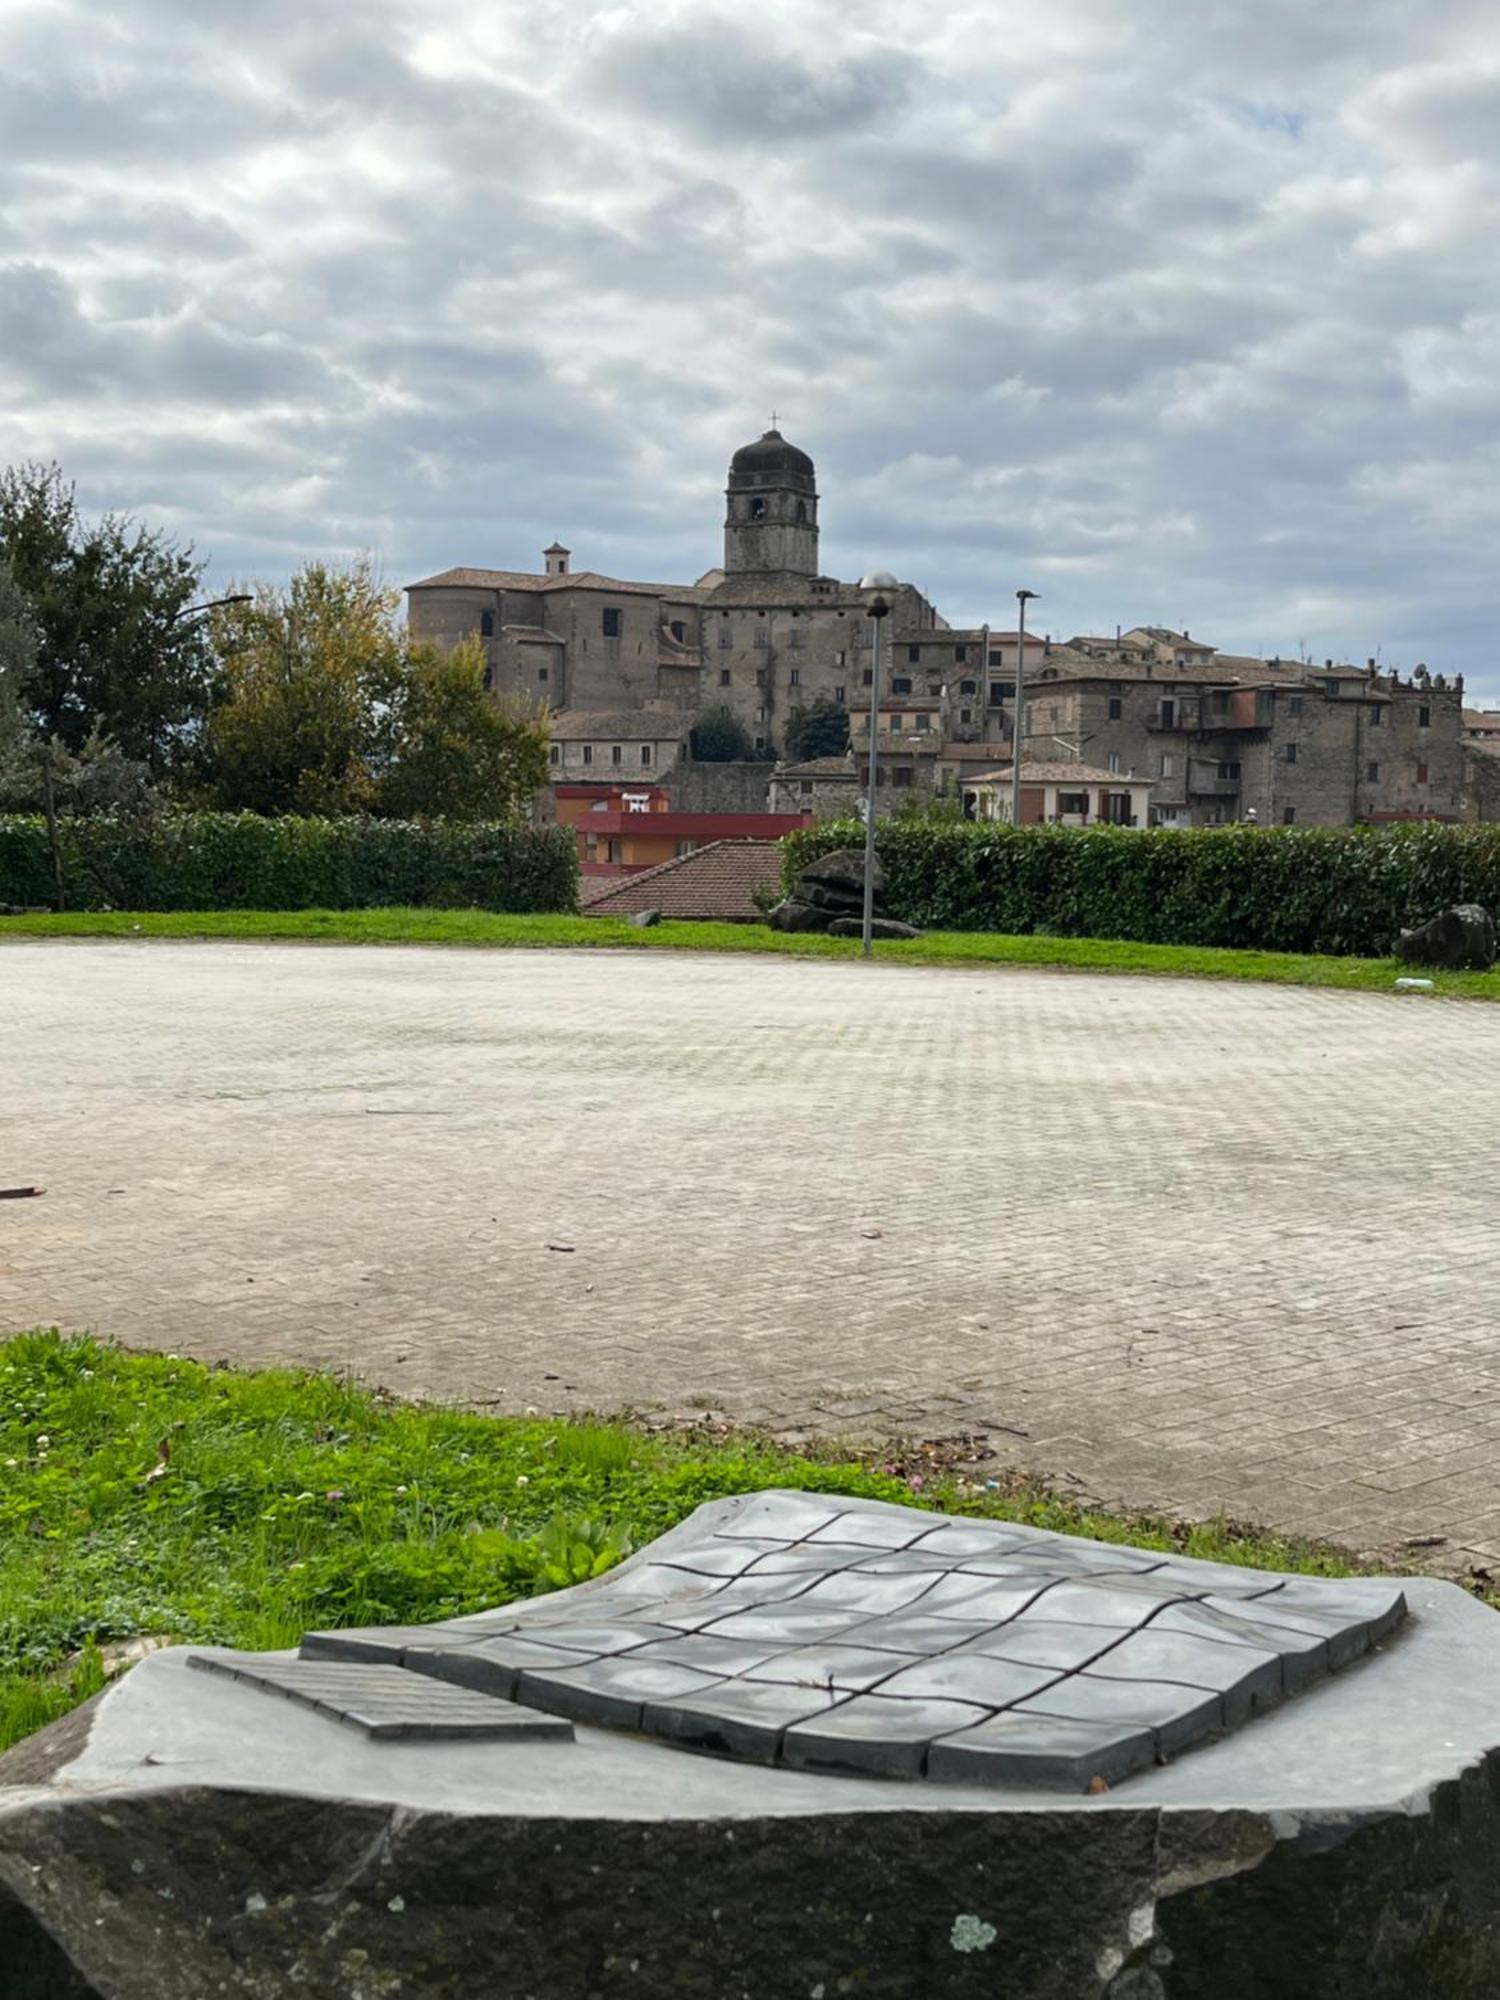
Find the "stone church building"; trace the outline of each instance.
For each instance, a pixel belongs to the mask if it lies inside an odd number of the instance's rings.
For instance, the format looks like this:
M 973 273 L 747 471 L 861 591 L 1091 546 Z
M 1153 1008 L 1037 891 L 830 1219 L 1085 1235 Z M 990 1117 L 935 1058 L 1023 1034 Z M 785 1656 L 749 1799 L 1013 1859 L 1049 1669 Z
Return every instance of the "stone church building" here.
M 571 552 L 557 543 L 545 551 L 540 573 L 456 567 L 408 587 L 412 637 L 448 646 L 477 633 L 486 647 L 491 686 L 539 699 L 572 717 L 615 717 L 633 711 L 683 718 L 722 704 L 738 715 L 757 751 L 770 758 L 782 749 L 789 714 L 823 696 L 857 709 L 867 701 L 872 670 L 866 595 L 819 570 L 818 488 L 811 458 L 773 429 L 733 454 L 727 485 L 723 564 L 689 585 L 626 581 L 571 567 Z M 901 585 L 888 623 L 893 695 L 921 698 L 934 712 L 955 678 L 966 686 L 971 725 L 983 710 L 978 692 L 984 634 L 953 633 L 918 589 Z

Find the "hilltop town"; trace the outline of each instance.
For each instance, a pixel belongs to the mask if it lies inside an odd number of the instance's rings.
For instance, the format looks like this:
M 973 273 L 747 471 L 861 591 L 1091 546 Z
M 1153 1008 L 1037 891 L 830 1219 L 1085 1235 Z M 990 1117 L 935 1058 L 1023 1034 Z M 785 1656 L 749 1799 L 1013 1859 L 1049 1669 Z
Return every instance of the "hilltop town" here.
M 625 580 L 574 567 L 572 550 L 554 541 L 537 572 L 458 566 L 408 586 L 412 636 L 447 646 L 478 636 L 493 691 L 543 702 L 550 712 L 551 808 L 561 820 L 590 819 L 598 831 L 585 866 L 631 866 L 631 857 L 595 814 L 653 808 L 683 823 L 677 846 L 685 852 L 706 836 L 779 832 L 803 818 L 859 810 L 867 784 L 867 721 L 875 672 L 867 592 L 820 569 L 817 479 L 813 459 L 773 428 L 732 455 L 727 482 L 722 564 L 688 584 Z M 1255 657 L 1225 651 L 1193 633 L 1143 623 L 1105 634 L 1025 635 L 1022 820 L 1138 826 L 1327 825 L 1500 816 L 1500 717 L 1463 709 L 1463 676 L 1383 670 L 1378 663 Z M 877 813 L 922 795 L 951 794 L 971 817 L 1007 816 L 1022 635 L 1008 624 L 954 627 L 914 582 L 892 590 L 878 706 Z M 694 722 L 723 710 L 741 727 L 743 756 L 708 759 L 693 753 Z M 836 712 L 845 748 L 798 756 L 799 722 L 814 708 Z M 665 823 L 645 859 L 672 852 Z

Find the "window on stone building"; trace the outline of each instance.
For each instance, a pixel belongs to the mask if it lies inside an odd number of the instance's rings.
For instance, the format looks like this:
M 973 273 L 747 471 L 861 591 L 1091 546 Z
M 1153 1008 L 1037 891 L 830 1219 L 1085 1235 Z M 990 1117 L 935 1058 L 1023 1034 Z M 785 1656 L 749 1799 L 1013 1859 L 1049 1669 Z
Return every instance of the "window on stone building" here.
M 873 671 L 867 667 L 862 673 L 862 685 L 868 687 L 872 685 L 873 681 Z
M 1014 695 L 1014 683 L 1008 682 L 990 681 L 988 691 L 988 706 L 992 708 L 1000 707 L 1006 699 Z
M 892 693 L 898 695 L 910 695 L 912 687 L 912 682 L 909 676 L 895 676 L 892 681 Z
M 896 788 L 911 788 L 913 772 L 911 767 L 898 766 L 892 768 L 891 779 L 892 785 Z
M 1430 727 L 1431 719 L 1431 711 L 1429 705 L 1421 705 L 1418 709 L 1418 727 L 1424 729 Z
M 988 654 L 987 663 L 990 668 L 1003 667 L 1003 651 L 999 649 L 991 649 Z
M 1175 772 L 1175 758 L 1172 753 L 1161 753 L 1159 760 L 1159 775 L 1164 778 L 1171 778 Z
M 759 625 L 755 628 L 754 637 L 754 645 L 759 649 L 765 649 L 769 647 L 770 637 L 769 627 L 765 625 Z
M 643 766 L 651 765 L 652 760 L 652 746 L 648 744 L 641 745 L 640 761 Z
M 758 723 L 763 723 L 766 719 L 766 710 L 764 706 L 756 708 L 754 712 L 754 721 Z
M 1419 760 L 1416 765 L 1416 782 L 1420 784 L 1427 784 L 1429 777 L 1429 767 L 1427 761 Z
M 495 620 L 493 611 L 486 610 L 481 614 L 480 631 L 482 637 L 493 637 L 495 630 Z
M 804 642 L 804 628 L 794 625 L 788 631 L 786 635 L 786 643 L 792 648 L 800 648 Z
M 671 622 L 669 629 L 673 638 L 680 643 L 685 641 L 685 625 L 684 621 L 677 620 Z
M 957 645 L 954 650 L 953 658 L 955 664 L 961 665 L 967 663 L 967 645 Z
M 837 650 L 833 656 L 833 664 L 841 667 L 846 664 L 846 650 Z
M 807 522 L 808 517 L 806 504 L 804 500 L 799 499 L 796 504 L 796 519 L 799 524 Z
M 1295 824 L 1298 810 L 1293 806 L 1285 806 L 1282 813 L 1282 824 L 1287 825 Z
M 767 686 L 768 671 L 765 667 L 755 670 L 755 684 L 759 687 Z
M 561 761 L 561 757 L 560 746 L 555 743 L 550 746 L 549 753 L 549 760 L 551 764 L 556 765 Z
M 1239 761 L 1220 761 L 1217 766 L 1217 775 L 1220 780 L 1229 781 L 1237 781 L 1241 775 L 1241 765 Z
M 733 636 L 730 627 L 726 624 L 719 627 L 718 644 L 721 649 L 727 649 L 733 644 Z
M 800 790 L 803 796 L 810 796 L 813 790 L 813 784 L 811 780 L 804 780 L 800 782 Z
M 1340 691 L 1340 682 L 1335 679 L 1324 681 L 1324 688 L 1326 695 L 1331 698 L 1338 698 Z
M 915 727 L 918 732 L 927 732 L 930 728 L 931 719 L 929 715 L 924 713 L 917 713 L 915 720 Z
M 766 503 L 764 498 L 755 497 L 750 500 L 749 514 L 752 520 L 763 520 L 766 516 Z
M 907 649 L 907 659 L 909 663 L 919 663 L 921 656 L 921 648 L 919 644 L 908 644 Z
M 1112 773 L 1118 773 L 1122 769 L 1121 756 L 1118 751 L 1109 751 L 1107 769 Z
M 758 735 L 754 740 L 754 746 L 757 751 L 764 751 L 766 748 L 766 738 L 762 735 Z
M 790 668 L 788 675 L 788 681 L 790 686 L 800 686 L 800 668 Z
M 1300 716 L 1303 712 L 1303 696 L 1295 695 L 1288 698 L 1288 714 L 1293 717 Z
M 582 746 L 582 762 L 586 765 L 591 765 L 593 761 L 593 750 L 591 745 L 586 744 Z
M 539 683 L 544 684 L 548 682 L 549 678 L 549 669 L 545 666 L 538 667 L 537 678 Z
M 1289 742 L 1284 747 L 1284 761 L 1290 764 L 1298 762 L 1298 745 L 1294 742 Z
M 963 724 L 968 724 L 972 722 L 972 709 L 965 708 L 960 711 L 960 722 Z
M 836 703 L 841 704 L 845 703 L 846 691 L 844 684 L 836 684 L 833 690 L 833 698 Z
M 719 682 L 720 686 L 729 686 L 732 682 L 732 672 L 728 669 L 721 669 L 719 675 Z
M 622 746 L 618 745 L 612 746 L 611 759 L 613 765 L 620 765 L 623 760 L 623 755 Z
M 1175 728 L 1177 724 L 1177 704 L 1174 699 L 1163 698 L 1160 703 L 1159 715 L 1161 727 L 1168 729 Z
M 608 638 L 617 638 L 621 636 L 622 628 L 622 613 L 619 608 L 607 607 L 602 610 L 602 635 Z
M 1369 726 L 1374 727 L 1382 726 L 1385 720 L 1384 709 L 1377 704 L 1371 707 L 1369 715 Z
M 1378 761 L 1370 760 L 1366 765 L 1367 781 L 1373 783 L 1378 781 L 1380 774 L 1380 766 Z
M 965 679 L 960 682 L 960 693 L 966 695 L 974 695 L 977 691 L 977 682 L 972 679 Z
M 1083 817 L 1088 817 L 1089 795 L 1085 792 L 1060 792 L 1057 796 L 1057 806 L 1059 814 Z
M 1117 696 L 1108 698 L 1107 714 L 1109 720 L 1114 721 L 1121 720 L 1123 713 L 1123 703 L 1121 698 Z

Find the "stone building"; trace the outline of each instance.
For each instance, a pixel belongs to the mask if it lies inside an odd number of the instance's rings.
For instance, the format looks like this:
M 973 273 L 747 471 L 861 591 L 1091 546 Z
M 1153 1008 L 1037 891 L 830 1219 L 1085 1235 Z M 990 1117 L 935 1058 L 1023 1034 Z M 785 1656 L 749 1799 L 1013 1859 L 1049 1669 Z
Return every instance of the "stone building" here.
M 823 696 L 857 710 L 871 687 L 871 625 L 865 593 L 819 572 L 818 494 L 813 460 L 774 429 L 733 455 L 727 481 L 722 564 L 688 585 L 628 581 L 571 568 L 571 551 L 555 543 L 543 553 L 543 570 L 534 573 L 453 568 L 407 587 L 413 638 L 448 646 L 475 635 L 484 643 L 490 686 L 545 701 L 553 710 L 584 713 L 663 709 L 685 717 L 722 704 L 740 717 L 758 754 L 774 759 L 794 711 Z M 890 643 L 891 695 L 911 698 L 936 720 L 951 708 L 955 726 L 977 731 L 984 713 L 985 632 L 954 633 L 916 587 L 902 583 L 894 592 L 884 637 Z
M 1229 655 L 1199 645 L 1159 628 L 1138 628 L 1116 644 L 1081 637 L 1051 651 L 1027 677 L 1025 751 L 1032 758 L 1083 757 L 1119 776 L 1150 777 L 1153 824 L 1204 825 L 1253 818 L 1262 824 L 1342 824 L 1415 818 L 1456 819 L 1463 810 L 1462 683 L 1419 669 L 1410 677 L 1327 661 L 1323 666 Z
M 412 636 L 446 646 L 476 635 L 484 646 L 489 686 L 544 702 L 553 712 L 554 780 L 626 777 L 668 784 L 677 810 L 821 810 L 863 789 L 862 747 L 872 681 L 871 624 L 865 592 L 820 570 L 817 477 L 812 459 L 773 428 L 732 456 L 726 488 L 722 564 L 688 585 L 630 581 L 572 567 L 571 551 L 554 541 L 536 573 L 456 567 L 408 587 Z M 1199 825 L 1254 818 L 1262 824 L 1328 824 L 1486 813 L 1495 788 L 1462 729 L 1462 685 L 1420 668 L 1409 678 L 1367 667 L 1244 658 L 1165 626 L 1141 625 L 1055 644 L 1047 634 L 1026 636 L 1024 757 L 1087 764 L 1121 780 L 1149 779 L 1152 824 Z M 1011 754 L 1020 633 L 983 627 L 952 629 L 915 585 L 897 585 L 884 627 L 877 807 L 1000 764 Z M 777 763 L 794 713 L 822 697 L 850 710 L 854 748 L 845 770 Z M 694 764 L 687 739 L 692 716 L 722 704 L 738 715 L 761 763 Z

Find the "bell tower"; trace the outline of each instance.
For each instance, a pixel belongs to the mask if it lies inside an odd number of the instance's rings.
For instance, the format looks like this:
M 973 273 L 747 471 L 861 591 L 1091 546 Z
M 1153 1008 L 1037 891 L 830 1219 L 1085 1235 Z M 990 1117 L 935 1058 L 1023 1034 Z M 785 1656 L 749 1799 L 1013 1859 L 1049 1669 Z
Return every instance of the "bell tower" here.
M 813 461 L 807 454 L 787 442 L 773 425 L 759 440 L 738 450 L 732 458 L 728 477 L 724 564 L 725 575 L 774 574 L 810 578 L 818 574 L 817 496 Z

